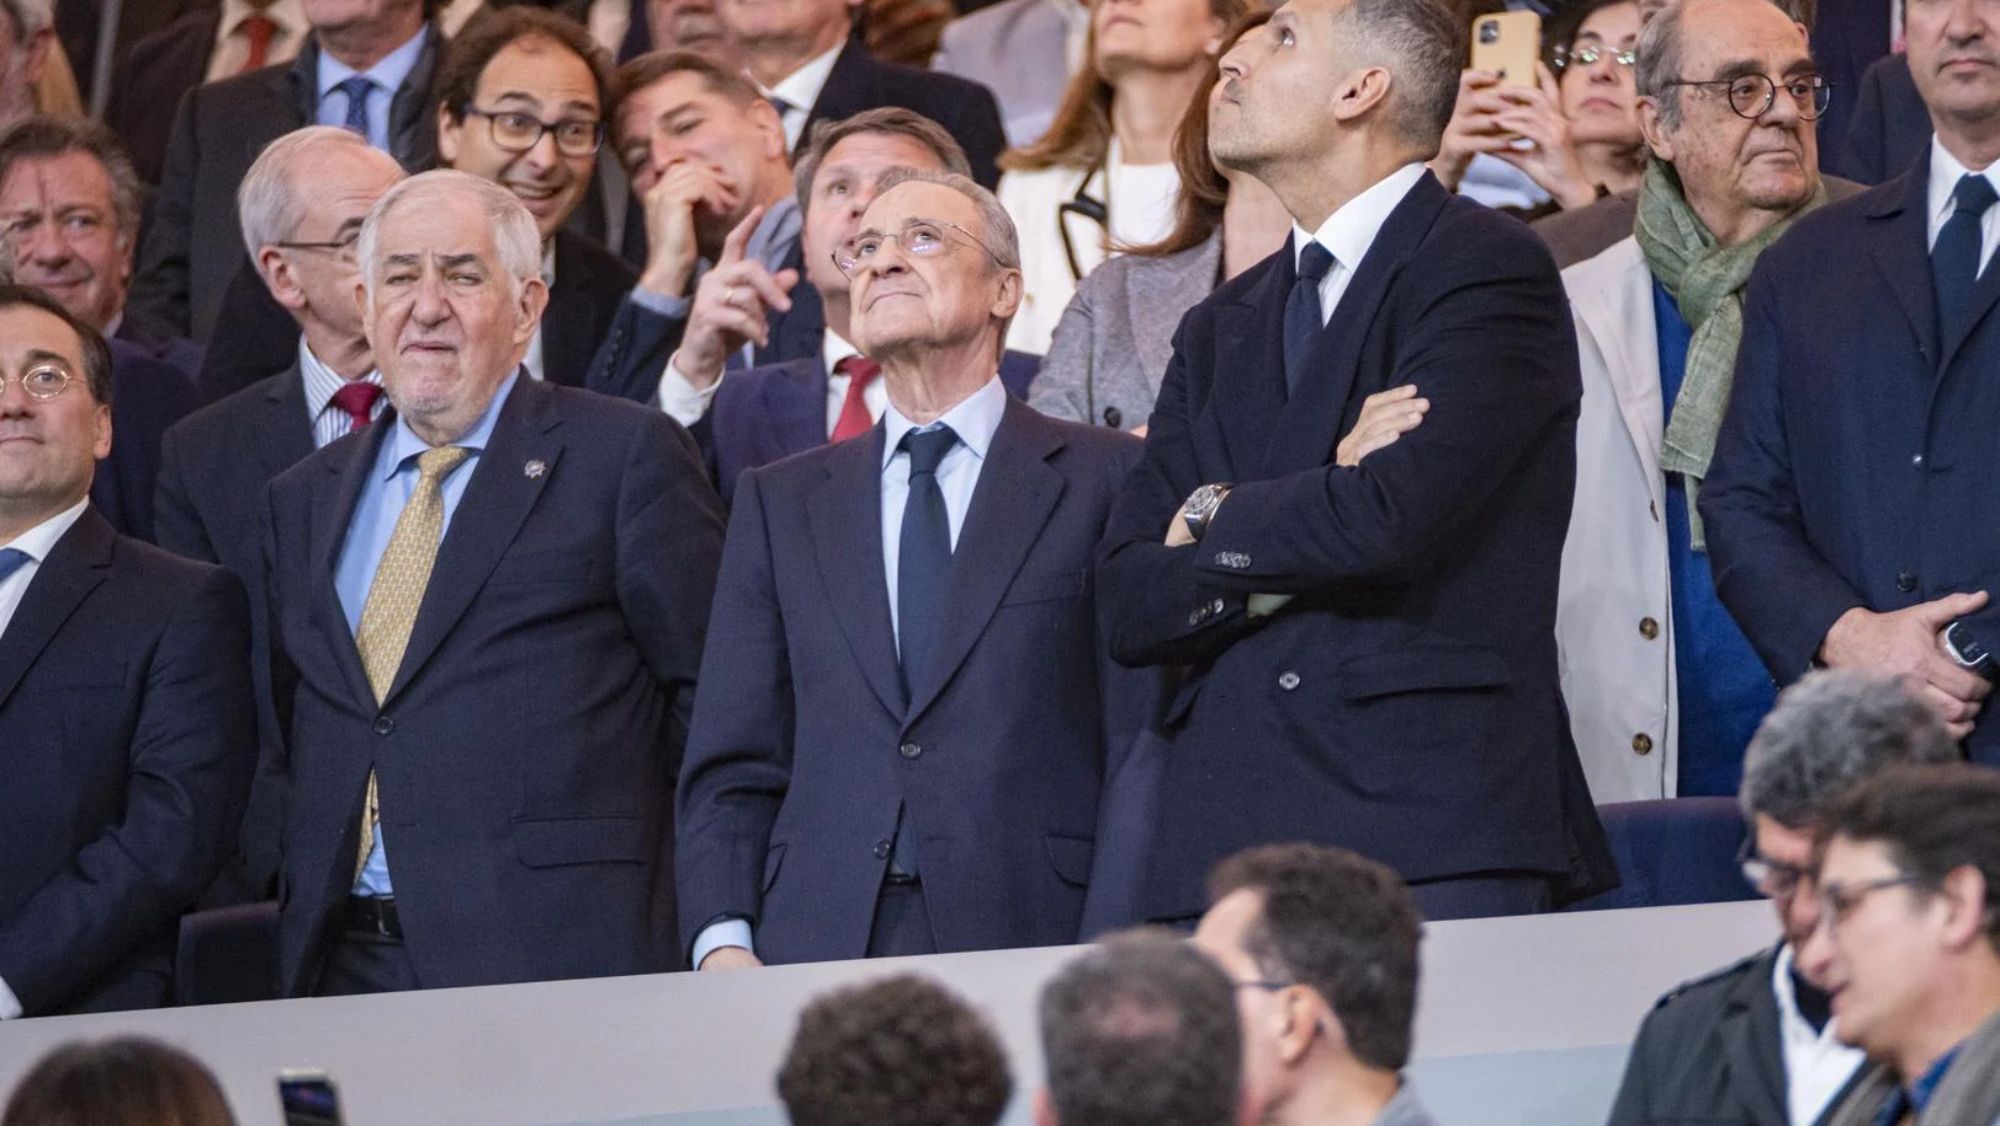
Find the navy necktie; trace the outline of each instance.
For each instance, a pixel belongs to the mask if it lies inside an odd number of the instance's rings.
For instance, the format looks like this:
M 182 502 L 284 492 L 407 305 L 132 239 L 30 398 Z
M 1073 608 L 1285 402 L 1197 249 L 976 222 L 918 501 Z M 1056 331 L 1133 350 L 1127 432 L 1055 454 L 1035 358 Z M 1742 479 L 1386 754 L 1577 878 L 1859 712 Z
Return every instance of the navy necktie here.
M 1319 296 L 1320 283 L 1334 264 L 1334 255 L 1315 240 L 1307 242 L 1299 257 L 1297 277 L 1288 297 L 1284 317 L 1283 358 L 1288 395 L 1296 394 L 1317 340 L 1325 324 Z
M 370 136 L 368 110 L 368 96 L 377 85 L 373 80 L 357 74 L 337 84 L 332 90 L 346 95 L 346 114 L 343 126 L 367 140 Z
M 14 548 L 0 549 L 0 582 L 4 582 L 8 577 L 31 561 L 32 557 L 25 552 Z
M 947 425 L 904 434 L 901 445 L 909 457 L 908 493 L 901 524 L 897 590 L 899 650 L 906 694 L 926 659 L 933 638 L 952 555 L 948 512 L 935 472 L 946 455 L 959 439 Z
M 1955 208 L 1942 227 L 1933 249 L 1932 256 L 1941 348 L 1948 348 L 1965 326 L 1964 321 L 1970 314 L 1974 289 L 1979 276 L 1982 244 L 1982 216 L 1996 200 L 1996 191 L 1985 175 L 1967 174 L 1960 179 L 1953 192 Z

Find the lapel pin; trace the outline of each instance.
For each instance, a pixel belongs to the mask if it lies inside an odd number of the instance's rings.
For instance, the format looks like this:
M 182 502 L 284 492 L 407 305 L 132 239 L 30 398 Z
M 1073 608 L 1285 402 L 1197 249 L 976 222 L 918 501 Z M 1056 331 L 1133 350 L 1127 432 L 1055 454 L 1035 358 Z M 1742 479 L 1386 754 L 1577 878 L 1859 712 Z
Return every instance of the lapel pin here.
M 539 479 L 547 472 L 547 463 L 541 459 L 529 459 L 524 466 L 524 475 L 530 479 Z

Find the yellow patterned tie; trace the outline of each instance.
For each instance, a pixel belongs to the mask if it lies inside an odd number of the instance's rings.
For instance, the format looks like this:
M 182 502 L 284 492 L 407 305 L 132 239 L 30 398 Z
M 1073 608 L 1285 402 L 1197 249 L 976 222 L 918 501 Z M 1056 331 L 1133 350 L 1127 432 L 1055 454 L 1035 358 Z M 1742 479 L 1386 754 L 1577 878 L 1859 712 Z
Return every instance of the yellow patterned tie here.
M 378 707 L 383 702 L 399 670 L 436 558 L 444 526 L 443 479 L 472 453 L 465 447 L 449 446 L 429 449 L 418 456 L 419 481 L 404 507 L 379 562 L 354 638 Z M 356 870 L 357 879 L 372 849 L 379 813 L 376 775 L 372 768 L 368 777 Z

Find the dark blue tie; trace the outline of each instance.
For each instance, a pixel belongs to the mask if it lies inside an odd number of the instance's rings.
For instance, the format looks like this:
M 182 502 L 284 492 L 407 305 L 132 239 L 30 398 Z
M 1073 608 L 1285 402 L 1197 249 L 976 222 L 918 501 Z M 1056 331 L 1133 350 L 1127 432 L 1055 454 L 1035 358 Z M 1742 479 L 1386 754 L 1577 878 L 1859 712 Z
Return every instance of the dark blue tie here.
M 902 519 L 898 571 L 898 639 L 905 692 L 909 690 L 931 647 L 952 555 L 949 521 L 945 501 L 936 477 L 937 468 L 959 438 L 947 425 L 932 429 L 905 433 L 901 445 L 909 457 L 908 493 Z
M 1960 179 L 1953 192 L 1955 208 L 1940 230 L 1932 254 L 1941 348 L 1949 348 L 1958 337 L 1971 310 L 1973 293 L 1979 275 L 1982 243 L 1982 216 L 1996 200 L 1996 190 L 1984 175 L 1968 174 Z
M 344 127 L 366 139 L 370 137 L 368 110 L 368 96 L 377 85 L 373 80 L 357 74 L 337 84 L 332 90 L 346 95 L 346 114 Z
M 30 562 L 32 557 L 17 548 L 0 549 L 0 582 L 3 582 L 15 572 Z
M 1297 277 L 1287 300 L 1284 319 L 1283 357 L 1288 395 L 1296 393 L 1325 322 L 1319 296 L 1320 283 L 1334 263 L 1333 254 L 1315 240 L 1307 242 L 1299 256 Z

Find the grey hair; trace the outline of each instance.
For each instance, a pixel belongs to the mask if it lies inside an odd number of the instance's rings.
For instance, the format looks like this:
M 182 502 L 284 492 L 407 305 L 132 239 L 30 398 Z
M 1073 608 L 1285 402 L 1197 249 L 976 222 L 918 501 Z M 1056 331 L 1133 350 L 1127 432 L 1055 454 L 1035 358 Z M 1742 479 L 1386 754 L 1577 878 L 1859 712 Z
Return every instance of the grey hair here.
M 290 238 L 296 233 L 304 217 L 304 207 L 298 189 L 301 174 L 312 170 L 330 147 L 355 147 L 378 154 L 362 136 L 346 128 L 314 125 L 290 132 L 269 143 L 261 152 L 240 183 L 237 197 L 239 220 L 244 244 L 254 258 L 261 248 Z M 383 160 L 393 159 L 381 154 Z
M 53 0 L 0 0 L 0 8 L 12 22 L 16 34 L 21 42 L 16 46 L 24 48 L 34 36 L 53 27 Z
M 1681 79 L 1683 18 L 1681 0 L 1674 0 L 1645 22 L 1635 47 L 1634 83 L 1637 95 L 1654 99 L 1663 128 L 1678 129 L 1683 121 L 1681 87 L 1673 84 Z M 1794 22 L 1809 28 L 1815 16 L 1813 0 L 1769 0 L 1772 4 Z
M 907 168 L 895 168 L 887 171 L 877 180 L 877 196 L 899 185 L 911 182 L 931 183 L 948 187 L 971 200 L 979 212 L 986 247 L 1002 268 L 1019 270 L 1021 262 L 1017 230 L 1009 214 L 993 193 L 960 173 L 934 172 Z
M 501 269 L 507 274 L 517 296 L 524 281 L 540 275 L 540 237 L 532 216 L 516 197 L 495 183 L 466 173 L 445 168 L 421 173 L 394 185 L 372 208 L 362 228 L 356 249 L 363 283 L 371 298 L 381 270 L 378 255 L 380 228 L 395 210 L 417 197 L 447 195 L 463 196 L 479 207 L 492 230 Z
M 1760 813 L 1792 829 L 1810 828 L 1828 804 L 1857 783 L 1896 763 L 1940 763 L 1960 761 L 1961 755 L 1934 712 L 1897 680 L 1847 670 L 1813 671 L 1783 692 L 1756 732 L 1746 752 L 1739 801 L 1747 820 Z
M 1390 120 L 1399 134 L 1428 155 L 1436 154 L 1455 107 L 1459 78 L 1466 50 L 1464 28 L 1450 6 L 1437 0 L 1355 0 L 1335 14 L 1336 30 L 1357 62 L 1385 66 L 1392 72 Z
M 807 214 L 811 201 L 813 183 L 826 156 L 843 140 L 858 135 L 877 135 L 902 137 L 928 148 L 947 172 L 970 177 L 971 170 L 964 150 L 948 131 L 929 118 L 900 107 L 876 107 L 837 121 L 822 121 L 815 124 L 807 137 L 807 143 L 794 168 L 795 194 L 801 218 Z

